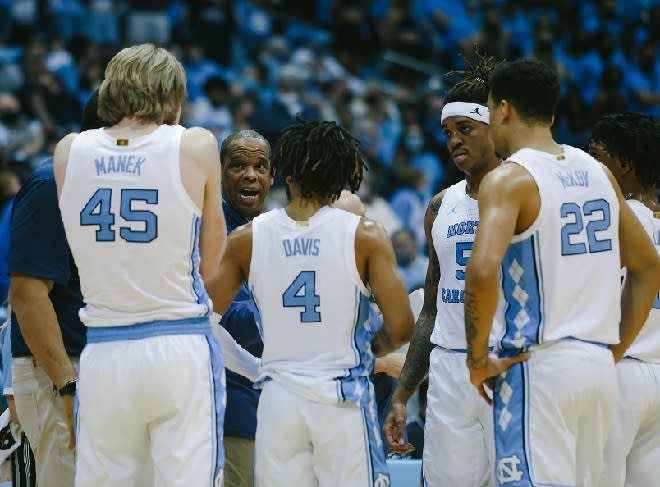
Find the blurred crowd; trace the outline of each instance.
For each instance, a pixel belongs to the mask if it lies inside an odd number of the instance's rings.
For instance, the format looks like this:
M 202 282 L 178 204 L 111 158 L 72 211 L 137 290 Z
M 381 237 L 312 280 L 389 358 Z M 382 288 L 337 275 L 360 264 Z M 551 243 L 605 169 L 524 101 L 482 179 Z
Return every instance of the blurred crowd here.
M 396 236 L 402 242 L 401 267 L 415 264 L 415 256 L 405 256 L 410 239 L 418 257 L 424 258 L 423 218 L 427 202 L 435 192 L 460 178 L 448 155 L 440 120 L 444 93 L 458 80 L 446 73 L 464 69 L 474 60 L 474 47 L 501 60 L 533 55 L 556 67 L 562 82 L 562 97 L 555 127 L 557 140 L 584 148 L 593 122 L 605 113 L 632 110 L 660 116 L 660 0 L 188 0 L 0 0 L 0 203 L 6 203 L 32 169 L 52 152 L 55 144 L 66 132 L 77 130 L 82 106 L 103 77 L 105 64 L 122 46 L 149 41 L 168 47 L 182 62 L 188 74 L 188 102 L 183 115 L 183 126 L 199 125 L 214 131 L 220 143 L 229 132 L 247 127 L 259 131 L 273 144 L 295 116 L 337 120 L 360 139 L 370 170 L 360 193 L 367 207 L 367 214 L 381 221 L 391 233 L 401 228 L 411 230 Z M 409 269 L 411 289 L 423 283 L 423 274 Z

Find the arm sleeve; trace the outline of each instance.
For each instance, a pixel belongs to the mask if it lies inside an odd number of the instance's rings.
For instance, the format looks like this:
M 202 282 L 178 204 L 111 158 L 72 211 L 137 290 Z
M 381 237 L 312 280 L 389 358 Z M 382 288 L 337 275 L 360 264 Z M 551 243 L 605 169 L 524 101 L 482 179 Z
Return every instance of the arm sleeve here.
M 254 383 L 258 375 L 258 370 L 261 364 L 261 360 L 251 354 L 240 346 L 224 327 L 218 324 L 220 320 L 219 315 L 214 314 L 213 324 L 213 332 L 220 345 L 224 355 L 225 367 L 245 377 Z
M 9 257 L 9 273 L 21 273 L 40 278 L 50 280 L 62 285 L 66 285 L 71 275 L 71 265 L 66 238 L 57 201 L 56 188 L 54 180 L 40 180 L 29 183 L 21 197 L 16 199 L 11 220 L 11 239 Z

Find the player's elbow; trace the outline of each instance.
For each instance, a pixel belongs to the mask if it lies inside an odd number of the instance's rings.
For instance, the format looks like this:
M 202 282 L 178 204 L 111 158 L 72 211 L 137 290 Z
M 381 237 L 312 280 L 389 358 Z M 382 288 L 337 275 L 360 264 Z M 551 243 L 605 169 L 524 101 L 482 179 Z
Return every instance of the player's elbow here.
M 415 330 L 415 325 L 412 312 L 409 312 L 399 321 L 393 329 L 391 334 L 395 349 L 400 347 L 410 342 L 414 336 Z
M 470 262 L 467 267 L 465 273 L 465 286 L 466 290 L 472 290 L 477 291 L 485 288 L 498 278 L 498 268 L 487 264 L 483 265 L 473 264 Z
M 628 280 L 643 283 L 648 283 L 647 286 L 653 289 L 656 294 L 660 288 L 660 257 L 654 255 L 654 259 L 646 259 L 646 262 L 636 267 L 628 266 L 627 270 Z

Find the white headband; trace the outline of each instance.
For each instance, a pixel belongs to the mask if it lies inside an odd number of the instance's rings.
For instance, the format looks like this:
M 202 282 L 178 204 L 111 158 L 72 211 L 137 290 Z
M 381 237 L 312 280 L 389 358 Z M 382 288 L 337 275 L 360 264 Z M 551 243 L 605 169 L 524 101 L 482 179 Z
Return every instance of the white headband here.
M 483 105 L 475 103 L 457 102 L 451 102 L 446 104 L 443 108 L 441 116 L 441 123 L 445 121 L 446 118 L 454 116 L 463 116 L 487 124 L 489 123 L 489 111 L 487 107 Z

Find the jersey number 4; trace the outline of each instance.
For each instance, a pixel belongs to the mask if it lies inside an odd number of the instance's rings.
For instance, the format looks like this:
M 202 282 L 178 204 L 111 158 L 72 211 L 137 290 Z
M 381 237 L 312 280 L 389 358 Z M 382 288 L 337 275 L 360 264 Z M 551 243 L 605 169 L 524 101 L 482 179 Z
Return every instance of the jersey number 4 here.
M 320 296 L 315 293 L 315 271 L 301 271 L 284 292 L 282 296 L 283 307 L 304 308 L 300 313 L 300 321 L 303 323 L 317 323 L 321 321 L 321 316 L 317 309 L 320 304 Z
M 158 204 L 158 191 L 153 189 L 122 189 L 120 201 L 120 216 L 124 221 L 141 223 L 142 229 L 137 230 L 128 226 L 120 226 L 119 231 L 120 237 L 127 242 L 134 243 L 148 243 L 157 238 L 158 230 L 158 223 L 156 214 L 147 210 L 133 210 L 133 202 L 139 201 L 152 205 Z M 96 233 L 96 241 L 103 242 L 115 241 L 115 214 L 111 209 L 112 195 L 112 188 L 100 188 L 91 197 L 80 213 L 80 226 L 98 226 Z
M 608 229 L 611 223 L 609 203 L 603 199 L 586 201 L 581 208 L 577 203 L 563 203 L 560 210 L 561 219 L 572 218 L 572 222 L 567 223 L 561 227 L 561 247 L 562 255 L 572 255 L 608 251 L 612 249 L 612 239 L 599 239 L 597 233 Z M 586 246 L 584 240 L 584 234 L 585 226 L 583 222 L 583 216 L 599 215 L 600 218 L 589 221 L 586 226 Z

